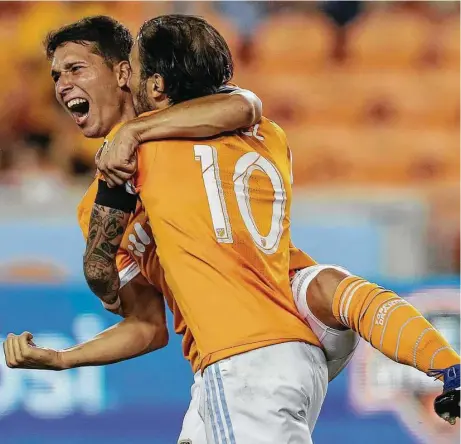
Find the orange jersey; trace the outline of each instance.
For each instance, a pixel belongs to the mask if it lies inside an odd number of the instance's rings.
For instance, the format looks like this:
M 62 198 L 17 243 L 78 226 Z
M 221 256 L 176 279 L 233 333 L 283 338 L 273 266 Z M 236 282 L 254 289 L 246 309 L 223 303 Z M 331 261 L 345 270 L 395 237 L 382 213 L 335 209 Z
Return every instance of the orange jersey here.
M 319 345 L 317 338 L 302 320 L 294 304 L 289 281 L 290 249 L 289 217 L 291 202 L 290 163 L 287 155 L 288 149 L 284 132 L 272 122 L 264 118 L 260 124 L 247 131 L 198 142 L 179 140 L 151 142 L 140 147 L 138 154 L 138 172 L 134 181 L 150 221 L 165 279 L 183 318 L 195 341 L 201 368 L 224 358 L 264 346 L 289 341 L 303 341 Z M 294 248 L 296 268 L 312 265 L 313 261 Z
M 163 271 L 156 253 L 156 246 L 148 218 L 142 206 L 138 204 L 135 212 L 130 219 L 119 249 L 116 258 L 122 286 L 139 273 L 143 275 L 150 284 L 165 297 L 167 303 L 174 316 L 174 327 L 177 334 L 183 335 L 183 353 L 186 359 L 190 361 L 194 374 L 199 368 L 199 363 L 197 350 L 191 331 L 187 327 L 177 305 L 174 300 L 172 294 L 165 281 Z M 85 239 L 87 238 L 91 212 L 97 192 L 97 180 L 94 180 L 78 207 L 78 221 Z M 290 272 L 293 273 L 297 270 L 316 264 L 314 260 L 291 244 L 290 249 Z
M 191 361 L 191 366 L 195 373 L 199 368 L 199 358 L 196 345 L 190 329 L 188 328 L 165 280 L 163 270 L 160 263 L 150 223 L 142 205 L 138 204 L 135 212 L 130 219 L 116 258 L 122 286 L 140 272 L 153 287 L 164 296 L 167 303 L 174 316 L 174 327 L 177 334 L 183 335 L 183 353 L 186 359 Z M 95 180 L 89 188 L 78 207 L 78 221 L 85 239 L 87 238 L 91 212 L 97 192 L 97 180 Z M 290 273 L 317 263 L 306 254 L 290 244 Z M 118 125 L 107 138 L 109 141 L 118 129 Z M 312 343 L 317 344 L 316 339 L 312 339 Z
M 292 277 L 296 271 L 310 266 L 317 265 L 317 263 L 314 259 L 304 252 L 296 247 L 290 242 L 290 277 Z

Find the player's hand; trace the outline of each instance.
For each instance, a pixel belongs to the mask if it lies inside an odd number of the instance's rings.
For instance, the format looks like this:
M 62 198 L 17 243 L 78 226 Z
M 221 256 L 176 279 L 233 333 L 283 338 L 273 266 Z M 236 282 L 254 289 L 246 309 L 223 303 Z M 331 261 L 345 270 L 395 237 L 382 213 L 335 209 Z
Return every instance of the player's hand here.
M 130 179 L 135 173 L 137 169 L 137 149 L 139 145 L 139 140 L 129 123 L 122 126 L 115 135 L 113 139 L 110 143 L 104 145 L 99 151 L 96 156 L 96 165 L 98 169 L 103 175 L 109 186 L 113 187 L 117 185 L 121 185 Z
M 60 370 L 64 369 L 60 353 L 55 350 L 46 348 L 38 347 L 32 342 L 33 336 L 30 332 L 25 332 L 20 335 L 9 334 L 3 345 L 6 363 L 9 368 L 34 369 Z

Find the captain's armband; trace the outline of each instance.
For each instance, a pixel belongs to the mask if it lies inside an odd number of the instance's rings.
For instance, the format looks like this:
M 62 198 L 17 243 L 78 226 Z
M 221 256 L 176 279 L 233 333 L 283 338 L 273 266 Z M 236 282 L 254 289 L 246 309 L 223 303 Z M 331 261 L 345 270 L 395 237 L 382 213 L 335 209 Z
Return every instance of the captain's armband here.
M 98 192 L 95 200 L 95 204 L 119 210 L 128 213 L 134 212 L 136 208 L 138 198 L 137 194 L 133 194 L 132 189 L 125 184 L 111 188 L 108 185 L 104 180 L 99 179 L 98 184 Z

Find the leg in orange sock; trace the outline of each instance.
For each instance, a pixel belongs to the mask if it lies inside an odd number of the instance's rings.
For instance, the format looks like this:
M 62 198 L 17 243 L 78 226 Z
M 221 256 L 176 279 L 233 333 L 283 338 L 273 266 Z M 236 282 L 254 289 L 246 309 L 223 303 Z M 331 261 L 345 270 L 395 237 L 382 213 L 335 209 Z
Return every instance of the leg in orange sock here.
M 348 335 L 352 330 L 379 351 L 397 363 L 405 364 L 444 381 L 443 393 L 435 399 L 434 408 L 438 415 L 452 424 L 460 417 L 460 357 L 445 339 L 423 316 L 416 308 L 393 292 L 355 276 L 340 267 L 324 265 L 315 265 L 298 271 L 292 283 L 293 295 L 299 312 L 318 337 L 327 357 L 330 379 L 337 375 L 348 363 L 354 351 L 356 342 L 353 336 Z
M 414 367 L 425 373 L 432 369 L 444 369 L 460 363 L 460 357 L 436 329 L 413 306 L 393 292 L 385 289 L 356 276 L 351 276 L 344 279 L 338 286 L 333 297 L 332 308 L 334 316 L 341 324 L 350 328 L 355 331 L 375 348 L 394 361 Z

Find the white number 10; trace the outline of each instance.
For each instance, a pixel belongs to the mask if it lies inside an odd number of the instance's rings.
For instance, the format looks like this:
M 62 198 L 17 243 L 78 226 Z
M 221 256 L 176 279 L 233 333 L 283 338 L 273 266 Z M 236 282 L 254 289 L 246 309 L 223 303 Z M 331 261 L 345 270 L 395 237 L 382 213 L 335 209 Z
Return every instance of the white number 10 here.
M 277 251 L 283 231 L 283 221 L 285 213 L 286 193 L 281 174 L 271 162 L 255 152 L 249 152 L 240 157 L 236 163 L 233 176 L 234 188 L 239 210 L 246 227 L 258 248 L 266 254 L 272 254 Z M 201 161 L 202 174 L 215 234 L 218 242 L 223 243 L 233 243 L 232 231 L 221 182 L 216 148 L 206 145 L 194 145 L 195 160 Z M 268 234 L 264 237 L 258 230 L 251 209 L 249 191 L 249 182 L 252 174 L 256 169 L 268 175 L 274 190 L 274 197 L 272 208 L 271 226 Z

